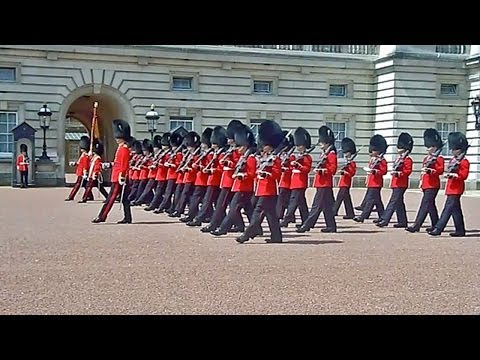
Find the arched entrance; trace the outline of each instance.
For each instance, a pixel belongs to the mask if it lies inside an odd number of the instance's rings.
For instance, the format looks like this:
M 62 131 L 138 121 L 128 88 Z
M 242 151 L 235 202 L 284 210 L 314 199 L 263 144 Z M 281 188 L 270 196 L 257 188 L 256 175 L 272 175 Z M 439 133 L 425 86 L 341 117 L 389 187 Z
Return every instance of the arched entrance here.
M 64 179 L 69 160 L 65 157 L 68 152 L 67 143 L 65 132 L 67 119 L 74 119 L 83 125 L 86 132 L 91 133 L 91 129 L 93 114 L 93 108 L 94 102 L 98 102 L 97 114 L 98 118 L 98 122 L 95 131 L 95 135 L 103 142 L 105 149 L 103 157 L 106 160 L 113 160 L 116 149 L 116 144 L 113 136 L 112 121 L 117 118 L 123 119 L 129 122 L 132 129 L 132 135 L 134 132 L 134 113 L 128 100 L 117 90 L 111 87 L 104 85 L 100 86 L 86 85 L 75 90 L 66 98 L 61 107 L 58 120 L 58 139 L 65 139 L 64 141 L 58 141 L 59 167 L 59 175 Z

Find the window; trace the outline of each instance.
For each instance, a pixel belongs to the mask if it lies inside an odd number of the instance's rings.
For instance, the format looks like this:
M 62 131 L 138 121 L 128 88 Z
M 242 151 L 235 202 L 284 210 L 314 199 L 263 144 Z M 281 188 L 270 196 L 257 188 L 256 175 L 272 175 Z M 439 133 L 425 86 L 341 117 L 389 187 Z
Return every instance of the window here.
M 179 126 L 183 126 L 187 131 L 193 131 L 193 117 L 192 117 L 191 117 L 172 116 L 171 118 L 170 116 L 170 131 L 173 130 Z
M 272 94 L 272 90 L 273 86 L 272 85 L 272 81 L 266 81 L 254 80 L 253 91 L 257 94 Z
M 80 153 L 79 145 L 79 141 L 69 141 L 67 142 L 68 146 L 68 161 L 71 162 L 75 162 L 79 159 Z
M 9 155 L 13 154 L 13 135 L 11 131 L 17 124 L 17 112 L 0 112 L 0 155 Z
M 9 82 L 15 82 L 16 80 L 16 68 L 2 67 L 0 67 L 0 81 Z
M 255 136 L 256 139 L 258 135 L 258 133 L 259 128 L 260 124 L 265 120 L 258 119 L 251 119 L 250 122 L 250 127 L 252 131 L 252 132 Z
M 458 95 L 458 89 L 457 84 L 441 84 L 441 86 L 440 91 L 441 95 L 453 96 Z
M 456 123 L 454 122 L 440 122 L 438 123 L 437 124 L 437 129 L 444 143 L 448 140 L 448 137 L 449 133 L 457 131 L 456 128 Z M 443 148 L 442 153 L 443 156 L 449 156 L 450 154 L 450 150 L 447 142 Z
M 346 136 L 346 129 L 347 127 L 345 122 L 327 122 L 326 125 L 328 127 L 332 130 L 336 139 L 335 142 L 335 146 L 337 150 L 337 157 L 343 158 L 343 152 L 341 146 L 342 138 L 343 140 Z
M 192 77 L 173 77 L 172 82 L 172 89 L 175 90 L 191 90 L 193 89 L 192 85 L 193 79 Z
M 340 97 L 346 97 L 347 91 L 347 85 L 330 85 L 329 88 L 329 96 Z

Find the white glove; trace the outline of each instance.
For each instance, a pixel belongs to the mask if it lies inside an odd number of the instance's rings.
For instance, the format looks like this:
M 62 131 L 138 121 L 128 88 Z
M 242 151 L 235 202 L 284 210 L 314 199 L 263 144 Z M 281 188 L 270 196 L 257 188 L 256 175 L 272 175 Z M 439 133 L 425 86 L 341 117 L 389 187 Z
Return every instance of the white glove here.
M 82 176 L 83 180 L 87 180 L 88 179 L 88 175 L 83 174 L 85 175 Z
M 69 164 L 69 166 L 73 166 L 72 167 L 76 165 L 76 162 L 72 161 L 70 161 Z
M 102 163 L 102 169 L 109 169 L 111 167 L 111 163 L 107 162 L 106 163 Z
M 126 179 L 121 177 L 119 177 L 119 183 L 121 186 L 125 185 L 126 181 Z

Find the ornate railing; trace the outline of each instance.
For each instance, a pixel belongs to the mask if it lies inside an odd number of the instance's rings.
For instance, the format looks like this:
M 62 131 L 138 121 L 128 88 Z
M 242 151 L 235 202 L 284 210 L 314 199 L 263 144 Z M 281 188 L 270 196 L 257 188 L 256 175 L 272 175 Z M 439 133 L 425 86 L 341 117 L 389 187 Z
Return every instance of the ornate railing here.
M 437 53 L 454 54 L 466 54 L 468 50 L 466 45 L 436 45 L 436 51 Z
M 234 46 L 241 47 L 257 48 L 266 49 L 288 50 L 301 51 L 321 52 L 332 53 L 360 54 L 365 55 L 378 55 L 379 45 L 236 45 Z

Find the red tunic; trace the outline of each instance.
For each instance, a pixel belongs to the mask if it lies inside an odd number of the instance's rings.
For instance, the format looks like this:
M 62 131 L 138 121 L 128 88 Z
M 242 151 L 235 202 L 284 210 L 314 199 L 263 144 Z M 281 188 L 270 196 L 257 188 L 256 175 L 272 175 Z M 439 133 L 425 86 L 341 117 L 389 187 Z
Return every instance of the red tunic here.
M 28 165 L 25 161 L 25 156 L 22 154 L 21 154 L 17 156 L 16 166 L 17 166 L 18 171 L 23 172 L 27 171 L 28 169 Z
M 444 172 L 444 159 L 442 156 L 438 156 L 435 162 L 431 168 L 433 171 L 429 173 L 421 174 L 421 187 L 423 190 L 428 189 L 440 189 L 440 177 Z M 423 159 L 423 166 L 430 157 L 430 154 Z
M 152 163 L 153 162 L 151 157 L 148 157 L 148 159 L 144 159 L 145 162 L 141 166 L 141 168 L 139 176 L 139 180 L 147 180 L 148 178 L 149 170 L 148 168 Z
M 219 169 L 221 169 L 222 173 L 220 185 L 221 188 L 227 188 L 231 189 L 234 181 L 232 177 L 236 163 L 240 157 L 240 155 L 236 149 L 228 158 L 227 163 L 226 161 L 223 165 L 219 163 Z M 223 154 L 219 157 L 219 161 L 223 159 L 224 155 Z
M 375 170 L 374 174 L 368 173 L 366 181 L 367 187 L 368 188 L 379 188 L 383 187 L 383 177 L 387 172 L 387 161 L 383 158 L 378 166 L 377 164 L 376 172 Z M 374 158 L 370 158 L 369 165 L 373 160 Z
M 169 159 L 170 155 L 167 153 L 158 163 L 157 169 L 157 173 L 155 179 L 158 181 L 166 181 L 167 179 L 167 175 L 169 168 L 163 165 Z
M 102 166 L 102 160 L 100 156 L 98 155 L 94 155 L 91 160 L 90 163 L 88 178 L 91 179 L 97 179 L 102 169 L 101 164 Z
M 399 171 L 399 175 L 397 176 L 392 176 L 390 188 L 408 188 L 408 180 L 413 168 L 413 161 L 410 157 L 406 157 L 402 165 L 398 171 Z
M 88 172 L 89 166 L 89 158 L 87 153 L 85 152 L 83 152 L 80 156 L 77 162 L 76 175 L 79 176 L 83 176 L 84 172 Z
M 308 175 L 311 169 L 312 163 L 312 158 L 309 154 L 305 154 L 303 158 L 299 160 L 300 166 L 296 167 L 291 164 L 291 162 L 295 161 L 296 157 L 295 155 L 291 155 L 290 160 L 290 164 L 292 167 L 292 174 L 290 184 L 290 189 L 306 189 L 308 186 Z
M 168 163 L 172 164 L 168 167 L 167 176 L 167 180 L 177 180 L 178 174 L 176 170 L 180 163 L 184 155 L 180 152 L 178 152 L 173 155 L 173 160 L 171 156 L 168 161 Z
M 207 186 L 207 185 L 209 174 L 202 171 L 204 167 L 208 164 L 207 156 L 201 160 L 199 165 L 197 169 L 195 182 L 194 185 L 197 186 Z M 196 156 L 194 161 L 198 161 L 199 156 Z
M 344 171 L 344 173 L 340 178 L 339 185 L 337 186 L 341 187 L 345 187 L 350 188 L 351 186 L 353 176 L 356 174 L 356 163 L 352 160 L 347 166 Z
M 292 168 L 291 164 L 290 166 L 290 161 L 287 161 L 287 164 L 284 166 L 285 168 L 281 175 L 279 182 L 279 188 L 285 188 L 289 189 L 291 184 Z
M 117 149 L 113 163 L 113 166 L 111 176 L 111 183 L 115 183 L 119 182 L 119 177 L 126 178 L 128 173 L 130 157 L 130 151 L 127 144 L 123 143 L 123 144 L 119 145 Z
M 465 188 L 465 181 L 468 177 L 470 164 L 468 160 L 465 158 L 461 160 L 461 161 L 457 171 L 458 177 L 454 178 L 448 178 L 445 191 L 445 195 L 463 195 Z M 453 157 L 450 162 L 454 161 Z
M 232 188 L 232 192 L 254 192 L 254 180 L 256 176 L 256 160 L 254 155 L 250 155 L 247 160 L 244 168 L 242 172 L 246 174 L 245 179 L 241 180 L 237 178 L 234 179 Z
M 278 195 L 278 182 L 282 174 L 281 169 L 281 164 L 282 162 L 278 156 L 273 162 L 273 166 L 267 167 L 265 169 L 266 172 L 270 173 L 263 179 L 257 175 L 257 183 L 256 187 L 255 196 L 273 196 Z
M 320 171 L 316 172 L 314 179 L 314 188 L 333 188 L 333 177 L 337 171 L 337 156 L 335 152 L 331 151 L 327 156 L 325 163 L 320 167 L 326 169 L 326 171 Z

